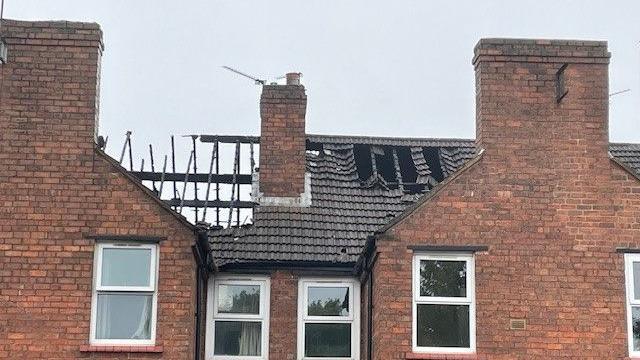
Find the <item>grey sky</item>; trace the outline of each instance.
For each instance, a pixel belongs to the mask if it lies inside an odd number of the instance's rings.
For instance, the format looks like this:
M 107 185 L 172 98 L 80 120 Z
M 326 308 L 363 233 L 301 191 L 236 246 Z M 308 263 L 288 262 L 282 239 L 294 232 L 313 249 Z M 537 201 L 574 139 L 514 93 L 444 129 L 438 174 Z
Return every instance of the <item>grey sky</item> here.
M 5 17 L 23 19 L 63 19 L 99 22 L 104 32 L 106 48 L 103 59 L 101 105 L 101 134 L 110 136 L 109 153 L 118 154 L 127 128 L 134 132 L 134 151 L 142 155 L 145 144 L 152 143 L 162 152 L 167 150 L 169 134 L 213 133 L 224 134 L 259 134 L 258 87 L 248 80 L 221 69 L 220 65 L 228 65 L 262 77 L 276 77 L 293 70 L 302 72 L 309 97 L 307 131 L 313 133 L 474 138 L 474 80 L 471 62 L 473 47 L 480 37 L 523 37 L 568 38 L 608 40 L 613 55 L 610 70 L 611 92 L 631 88 L 631 92 L 614 97 L 611 102 L 610 131 L 612 141 L 640 142 L 640 1 L 403 1 L 325 0 L 259 1 L 237 0 L 222 1 L 28 0 L 5 0 Z

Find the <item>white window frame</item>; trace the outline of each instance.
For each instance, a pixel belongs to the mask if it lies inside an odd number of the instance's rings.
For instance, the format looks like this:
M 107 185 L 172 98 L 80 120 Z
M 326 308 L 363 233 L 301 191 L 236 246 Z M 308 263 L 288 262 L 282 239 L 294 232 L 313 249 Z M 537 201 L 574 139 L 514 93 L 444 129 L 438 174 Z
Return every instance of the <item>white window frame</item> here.
M 102 242 L 96 244 L 94 254 L 93 280 L 91 310 L 90 335 L 90 344 L 99 346 L 104 345 L 112 346 L 116 345 L 135 346 L 155 346 L 156 336 L 157 308 L 159 256 L 159 248 L 158 244 L 152 244 L 125 242 Z M 151 325 L 151 334 L 150 339 L 96 339 L 97 311 L 97 301 L 99 293 L 145 293 L 152 294 Z M 131 249 L 129 248 L 144 249 L 151 249 L 151 254 L 149 284 L 148 286 L 105 286 L 101 285 L 102 275 L 102 265 L 104 249 Z
M 640 307 L 640 300 L 634 299 L 634 283 L 633 262 L 640 262 L 640 254 L 636 253 L 628 253 L 624 255 L 625 265 L 626 310 L 627 320 L 627 336 L 629 357 L 640 357 L 640 350 L 633 350 L 633 326 L 632 307 Z
M 412 276 L 413 280 L 412 321 L 412 350 L 416 353 L 455 353 L 472 354 L 476 352 L 476 326 L 475 281 L 475 261 L 473 253 L 416 253 L 413 257 L 413 263 Z M 470 347 L 426 347 L 417 345 L 417 306 L 421 304 L 462 305 L 469 305 L 469 327 Z M 422 260 L 441 261 L 465 261 L 467 274 L 466 289 L 466 297 L 432 297 L 420 295 L 420 263 Z
M 299 278 L 298 295 L 298 325 L 297 338 L 298 359 L 303 360 L 311 360 L 315 359 L 330 360 L 360 360 L 360 282 L 354 278 Z M 347 323 L 351 324 L 351 357 L 341 357 L 337 358 L 321 357 L 305 357 L 305 322 L 316 323 Z M 348 316 L 308 316 L 308 294 L 307 289 L 310 287 L 349 287 L 349 302 L 350 310 Z
M 268 276 L 261 276 L 253 275 L 249 276 L 239 275 L 219 275 L 221 276 L 210 277 L 208 281 L 207 296 L 206 329 L 206 337 L 205 352 L 207 360 L 267 360 L 269 357 L 269 338 L 270 306 L 270 280 Z M 261 328 L 261 356 L 244 356 L 214 355 L 215 345 L 215 320 L 226 321 L 259 321 L 262 323 Z M 218 306 L 217 291 L 220 285 L 239 285 L 260 286 L 260 305 L 259 314 L 239 314 L 219 313 Z

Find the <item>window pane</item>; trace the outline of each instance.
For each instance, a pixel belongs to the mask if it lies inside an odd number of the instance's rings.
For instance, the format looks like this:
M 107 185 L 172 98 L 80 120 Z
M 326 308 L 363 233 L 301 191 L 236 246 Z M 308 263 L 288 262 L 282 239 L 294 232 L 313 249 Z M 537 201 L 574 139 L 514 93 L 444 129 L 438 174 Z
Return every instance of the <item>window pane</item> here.
M 261 356 L 261 322 L 224 321 L 215 321 L 214 346 L 214 355 L 247 356 Z
M 102 274 L 101 285 L 106 286 L 150 286 L 150 280 L 151 249 L 145 248 L 104 248 L 102 254 Z
M 225 313 L 259 314 L 260 304 L 260 285 L 220 285 L 218 288 L 218 313 Z
M 466 297 L 466 261 L 461 261 L 424 260 L 420 260 L 420 296 L 443 297 Z
M 640 262 L 633 262 L 633 273 L 634 293 L 634 299 L 640 300 Z
M 640 351 L 640 307 L 632 307 L 632 320 L 633 342 L 633 350 L 636 351 Z M 635 273 L 635 268 L 634 271 Z
M 98 294 L 96 316 L 96 339 L 151 339 L 152 308 L 152 295 L 148 294 Z
M 469 320 L 469 305 L 448 305 L 426 304 L 417 304 L 417 345 L 421 347 L 470 347 Z
M 349 316 L 349 287 L 308 287 L 308 316 Z
M 305 357 L 351 357 L 351 324 L 341 323 L 332 324 L 330 323 L 305 323 Z

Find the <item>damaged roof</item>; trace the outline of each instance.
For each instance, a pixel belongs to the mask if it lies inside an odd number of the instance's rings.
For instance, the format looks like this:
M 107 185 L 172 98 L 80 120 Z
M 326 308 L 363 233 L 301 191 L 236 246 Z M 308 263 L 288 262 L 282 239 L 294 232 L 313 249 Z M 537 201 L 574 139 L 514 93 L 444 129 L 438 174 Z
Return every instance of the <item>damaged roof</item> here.
M 350 266 L 356 262 L 369 236 L 386 224 L 444 179 L 461 167 L 476 154 L 475 140 L 396 138 L 307 135 L 306 167 L 311 176 L 311 193 L 312 203 L 310 207 L 255 207 L 253 225 L 209 231 L 209 237 L 216 264 L 220 269 L 259 264 L 283 265 L 304 263 L 308 265 L 329 266 Z M 611 155 L 621 161 L 640 175 L 640 144 L 610 144 Z

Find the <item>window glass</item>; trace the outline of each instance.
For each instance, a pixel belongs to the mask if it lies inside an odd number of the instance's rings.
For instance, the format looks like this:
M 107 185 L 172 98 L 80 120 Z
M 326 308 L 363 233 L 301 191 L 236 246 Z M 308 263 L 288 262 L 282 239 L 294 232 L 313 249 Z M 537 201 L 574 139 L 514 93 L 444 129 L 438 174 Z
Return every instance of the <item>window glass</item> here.
M 640 307 L 632 307 L 632 319 L 633 345 L 633 350 L 636 351 L 640 351 Z
M 225 313 L 250 314 L 259 314 L 260 308 L 260 285 L 233 285 L 221 284 L 218 288 L 218 313 Z
M 464 305 L 417 304 L 417 345 L 421 347 L 470 347 L 469 324 L 469 305 Z
M 247 321 L 215 321 L 215 328 L 214 355 L 242 356 L 261 356 L 261 340 L 262 326 L 261 322 Z
M 633 273 L 634 293 L 634 299 L 639 300 L 640 300 L 640 262 L 633 262 Z
M 420 260 L 420 275 L 419 282 L 420 296 L 437 297 L 466 297 L 466 261 L 422 260 Z
M 351 324 L 347 323 L 305 323 L 305 356 L 310 357 L 351 357 Z
M 349 287 L 308 287 L 308 316 L 349 316 Z
M 150 269 L 152 250 L 148 248 L 104 248 L 102 253 L 101 286 L 150 286 Z
M 152 308 L 152 294 L 123 294 L 99 293 L 97 299 L 96 339 L 151 339 Z

